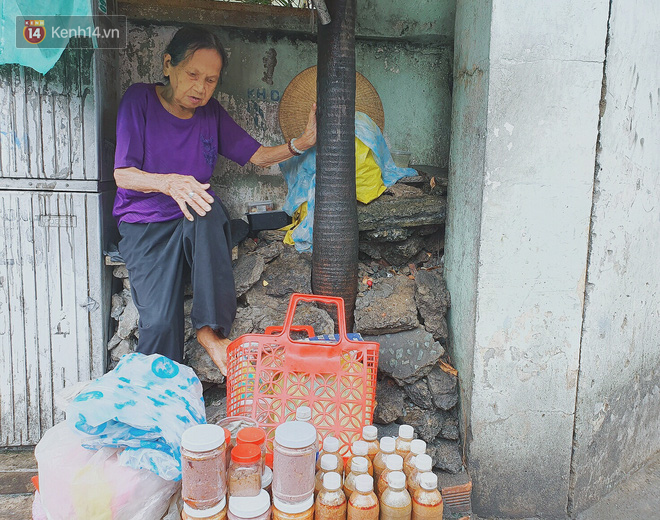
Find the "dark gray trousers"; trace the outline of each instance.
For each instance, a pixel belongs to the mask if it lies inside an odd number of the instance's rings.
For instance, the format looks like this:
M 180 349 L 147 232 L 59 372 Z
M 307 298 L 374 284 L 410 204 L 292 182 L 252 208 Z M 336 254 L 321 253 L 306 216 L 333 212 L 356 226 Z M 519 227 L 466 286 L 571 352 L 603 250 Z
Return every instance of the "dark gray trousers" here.
M 159 353 L 177 362 L 183 362 L 184 346 L 184 263 L 189 266 L 193 293 L 193 302 L 191 318 L 195 330 L 209 326 L 225 337 L 229 335 L 236 312 L 236 298 L 231 259 L 231 235 L 229 218 L 223 205 L 217 199 L 213 202 L 211 211 L 203 217 L 193 213 L 193 222 L 183 218 L 172 221 L 142 224 L 121 222 L 119 228 L 122 239 L 119 244 L 119 250 L 126 263 L 134 302 L 139 312 L 139 338 L 137 350 L 145 354 Z

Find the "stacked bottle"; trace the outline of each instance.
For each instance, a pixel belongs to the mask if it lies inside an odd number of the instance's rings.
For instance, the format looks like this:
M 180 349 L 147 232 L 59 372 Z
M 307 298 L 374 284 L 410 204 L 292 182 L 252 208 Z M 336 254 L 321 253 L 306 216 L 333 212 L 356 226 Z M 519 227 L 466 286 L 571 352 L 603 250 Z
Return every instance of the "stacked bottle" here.
M 368 457 L 372 463 L 376 455 L 380 450 L 380 445 L 378 441 L 378 431 L 376 427 L 372 425 L 363 427 L 362 438 L 368 445 Z
M 330 455 L 334 457 L 337 461 L 337 469 L 333 470 L 340 474 L 344 473 L 344 462 L 342 457 L 339 452 L 340 444 L 338 439 L 331 436 L 327 436 L 323 441 L 323 446 L 320 452 L 316 463 L 316 467 L 317 471 L 321 469 L 321 460 L 324 455 Z
M 227 476 L 229 493 L 229 497 L 255 497 L 261 492 L 262 488 L 261 480 L 262 472 L 262 454 L 260 448 L 253 444 L 237 444 L 233 449 L 231 455 L 231 461 Z
M 347 513 L 348 520 L 378 520 L 380 511 L 379 503 L 378 499 L 373 491 L 373 478 L 367 474 L 363 474 L 356 477 L 356 491 L 352 493 L 348 502 Z
M 364 441 L 359 440 L 354 442 L 351 447 L 351 454 L 346 465 L 350 467 L 351 460 L 355 457 L 363 457 L 367 459 L 368 463 L 368 472 L 370 476 L 373 476 L 374 471 L 373 468 L 373 464 L 371 460 L 368 456 L 368 451 L 369 447 L 368 443 Z
M 364 474 L 368 475 L 368 462 L 366 458 L 362 457 L 354 457 L 351 462 L 350 471 L 345 477 L 343 491 L 348 499 L 356 489 L 356 481 L 359 476 Z
M 376 455 L 373 462 L 374 472 L 374 480 L 377 482 L 381 474 L 386 468 L 386 460 L 389 455 L 395 454 L 395 439 L 391 437 L 381 437 L 380 444 L 380 451 Z
M 341 476 L 337 473 L 330 472 L 325 474 L 323 478 L 322 488 L 316 499 L 315 506 L 315 520 L 345 520 L 347 512 L 347 500 L 345 495 L 341 488 Z
M 395 442 L 396 449 L 396 453 L 402 457 L 405 458 L 411 450 L 411 443 L 414 437 L 414 429 L 411 425 L 404 424 L 399 427 L 399 435 Z
M 412 511 L 412 503 L 410 495 L 405 487 L 406 483 L 406 479 L 405 474 L 401 471 L 392 471 L 387 476 L 387 488 L 383 493 L 381 497 L 380 510 L 380 520 L 410 520 Z M 442 519 L 439 516 L 437 520 Z
M 316 474 L 315 481 L 315 497 L 320 492 L 323 486 L 323 479 L 325 474 L 332 472 L 339 474 L 338 462 L 336 457 L 331 454 L 326 454 L 321 457 L 320 462 L 321 462 L 320 467 Z
M 381 498 L 384 492 L 388 486 L 388 475 L 393 472 L 402 472 L 403 466 L 403 458 L 396 454 L 392 454 L 387 457 L 386 468 L 382 473 L 376 485 L 375 490 L 378 497 Z M 405 480 L 404 485 L 405 487 Z
M 414 460 L 417 455 L 424 454 L 426 453 L 426 442 L 420 439 L 415 439 L 411 441 L 411 450 L 408 454 L 404 459 L 404 472 L 408 478 L 410 474 L 414 469 Z
M 430 472 L 432 469 L 432 460 L 430 456 L 426 454 L 421 454 L 415 457 L 415 467 L 407 479 L 407 489 L 412 495 L 420 486 L 419 475 L 423 473 Z
M 443 515 L 443 501 L 442 496 L 438 488 L 438 480 L 436 475 L 430 472 L 426 472 L 421 474 L 419 478 L 421 488 L 414 492 L 412 506 L 412 520 L 434 520 L 441 519 Z

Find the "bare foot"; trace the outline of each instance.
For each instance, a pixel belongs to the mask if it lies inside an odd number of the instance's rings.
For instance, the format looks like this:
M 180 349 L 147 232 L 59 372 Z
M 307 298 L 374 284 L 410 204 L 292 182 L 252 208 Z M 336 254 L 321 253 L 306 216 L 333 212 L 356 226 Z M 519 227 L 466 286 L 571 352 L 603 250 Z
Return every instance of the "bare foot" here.
M 196 331 L 197 341 L 202 345 L 218 368 L 223 375 L 227 376 L 227 348 L 231 341 L 227 338 L 221 338 L 210 326 L 205 326 Z

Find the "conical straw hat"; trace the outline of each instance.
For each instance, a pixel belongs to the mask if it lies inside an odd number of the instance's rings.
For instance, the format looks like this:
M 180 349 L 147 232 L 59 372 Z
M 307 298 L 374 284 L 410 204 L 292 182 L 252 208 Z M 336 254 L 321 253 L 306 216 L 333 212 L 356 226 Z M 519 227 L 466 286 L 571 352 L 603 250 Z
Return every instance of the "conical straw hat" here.
M 303 132 L 307 123 L 311 106 L 317 99 L 317 67 L 313 66 L 299 73 L 286 88 L 281 98 L 279 108 L 279 121 L 282 132 L 286 140 L 300 136 Z M 362 75 L 362 74 L 356 72 L 356 110 L 368 114 L 383 132 L 384 129 L 384 114 L 381 100 L 372 84 Z

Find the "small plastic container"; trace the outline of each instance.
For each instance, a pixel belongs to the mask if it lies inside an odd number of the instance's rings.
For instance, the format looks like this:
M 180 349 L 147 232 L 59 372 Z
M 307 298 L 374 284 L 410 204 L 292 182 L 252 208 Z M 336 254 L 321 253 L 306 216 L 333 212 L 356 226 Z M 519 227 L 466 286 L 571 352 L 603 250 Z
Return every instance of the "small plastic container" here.
M 373 465 L 374 467 L 374 480 L 377 482 L 381 474 L 386 468 L 386 460 L 387 456 L 395 453 L 395 439 L 392 437 L 381 437 L 380 444 L 380 450 L 374 459 Z
M 354 457 L 351 462 L 350 470 L 344 481 L 343 491 L 348 499 L 356 489 L 356 481 L 359 475 L 368 475 L 368 459 L 364 457 Z
M 261 452 L 262 462 L 261 471 L 263 473 L 266 466 L 265 461 L 267 451 L 266 446 L 266 434 L 264 430 L 258 427 L 248 427 L 240 430 L 237 434 L 236 439 L 237 445 L 244 444 L 252 444 L 258 446 Z
M 412 501 L 410 495 L 405 487 L 406 483 L 406 475 L 401 471 L 395 471 L 388 474 L 387 481 L 388 486 L 381 497 L 380 504 L 380 520 L 407 520 L 411 519 L 412 509 Z M 441 515 L 438 520 L 442 518 Z
M 414 495 L 415 491 L 420 488 L 419 475 L 423 473 L 430 472 L 432 469 L 432 458 L 426 454 L 421 454 L 415 457 L 415 467 L 407 479 L 407 488 L 410 494 Z
M 262 488 L 270 494 L 272 490 L 272 486 L 273 474 L 272 470 L 267 465 L 262 475 L 261 482 Z
M 261 468 L 261 451 L 258 446 L 251 444 L 238 444 L 232 451 L 232 458 L 228 473 L 228 485 L 230 497 L 256 497 L 261 491 L 261 477 L 262 473 Z
M 351 462 L 354 457 L 363 457 L 367 459 L 368 463 L 368 472 L 370 476 L 373 476 L 374 469 L 373 468 L 373 464 L 371 460 L 368 456 L 368 442 L 358 440 L 354 442 L 351 447 L 351 455 L 347 461 L 346 465 L 349 467 Z
M 375 456 L 380 450 L 380 445 L 378 439 L 378 431 L 376 427 L 372 425 L 368 425 L 363 427 L 362 438 L 368 445 L 368 455 L 369 459 L 373 462 Z
M 347 509 L 347 520 L 378 520 L 380 509 L 378 499 L 373 491 L 373 478 L 366 474 L 357 477 L 356 482 L 356 490 L 349 499 Z
M 323 448 L 319 454 L 317 461 L 316 466 L 317 471 L 321 469 L 321 460 L 324 455 L 331 455 L 337 459 L 337 469 L 333 470 L 340 474 L 343 474 L 344 470 L 344 461 L 342 457 L 339 452 L 340 445 L 338 439 L 331 436 L 327 436 L 323 441 Z
M 314 498 L 312 497 L 296 504 L 291 504 L 279 501 L 276 497 L 273 500 L 273 520 L 314 520 Z
M 227 517 L 227 506 L 226 499 L 223 497 L 222 501 L 216 506 L 212 508 L 201 510 L 195 509 L 184 502 L 181 518 L 184 520 L 225 520 Z
M 207 509 L 217 506 L 225 496 L 227 488 L 226 473 L 225 436 L 223 430 L 219 426 L 211 424 L 195 425 L 183 433 L 181 441 L 182 473 L 182 497 L 185 503 L 197 510 Z
M 420 487 L 414 494 L 412 498 L 412 520 L 436 520 L 443 518 L 443 511 L 444 507 L 442 495 L 438 489 L 438 479 L 436 475 L 430 472 L 426 472 L 419 475 Z
M 394 472 L 402 472 L 403 466 L 403 458 L 396 454 L 394 454 L 387 457 L 387 468 L 381 474 L 380 478 L 377 483 L 375 491 L 378 497 L 381 498 L 384 492 L 388 486 L 388 475 Z M 405 486 L 405 479 L 404 481 L 404 488 Z
M 391 151 L 391 155 L 396 167 L 405 168 L 409 167 L 410 162 L 411 158 L 411 153 L 407 151 L 395 149 Z
M 411 443 L 414 438 L 414 429 L 412 426 L 404 424 L 399 427 L 399 435 L 396 439 L 395 444 L 397 454 L 404 458 L 411 450 Z
M 315 478 L 315 496 L 320 492 L 323 486 L 323 478 L 325 474 L 329 472 L 333 472 L 338 473 L 338 469 L 337 458 L 330 454 L 325 454 L 320 458 L 321 464 L 321 468 L 317 472 Z
M 271 503 L 269 494 L 263 490 L 255 497 L 230 497 L 229 502 L 227 516 L 229 520 L 271 520 Z
M 296 410 L 296 421 L 307 422 L 311 422 L 312 415 L 312 411 L 310 407 L 306 406 L 299 406 Z
M 421 439 L 413 439 L 411 442 L 411 450 L 404 459 L 404 468 L 403 470 L 407 478 L 414 469 L 414 460 L 417 455 L 424 454 L 426 453 L 426 442 Z
M 341 489 L 341 476 L 337 473 L 330 472 L 325 474 L 323 478 L 323 486 L 315 502 L 315 520 L 346 520 L 347 500 L 344 493 Z
M 313 498 L 315 483 L 316 439 L 317 433 L 315 428 L 309 423 L 298 421 L 291 421 L 280 424 L 276 429 L 273 450 L 273 497 L 282 503 L 291 504 L 297 504 Z

